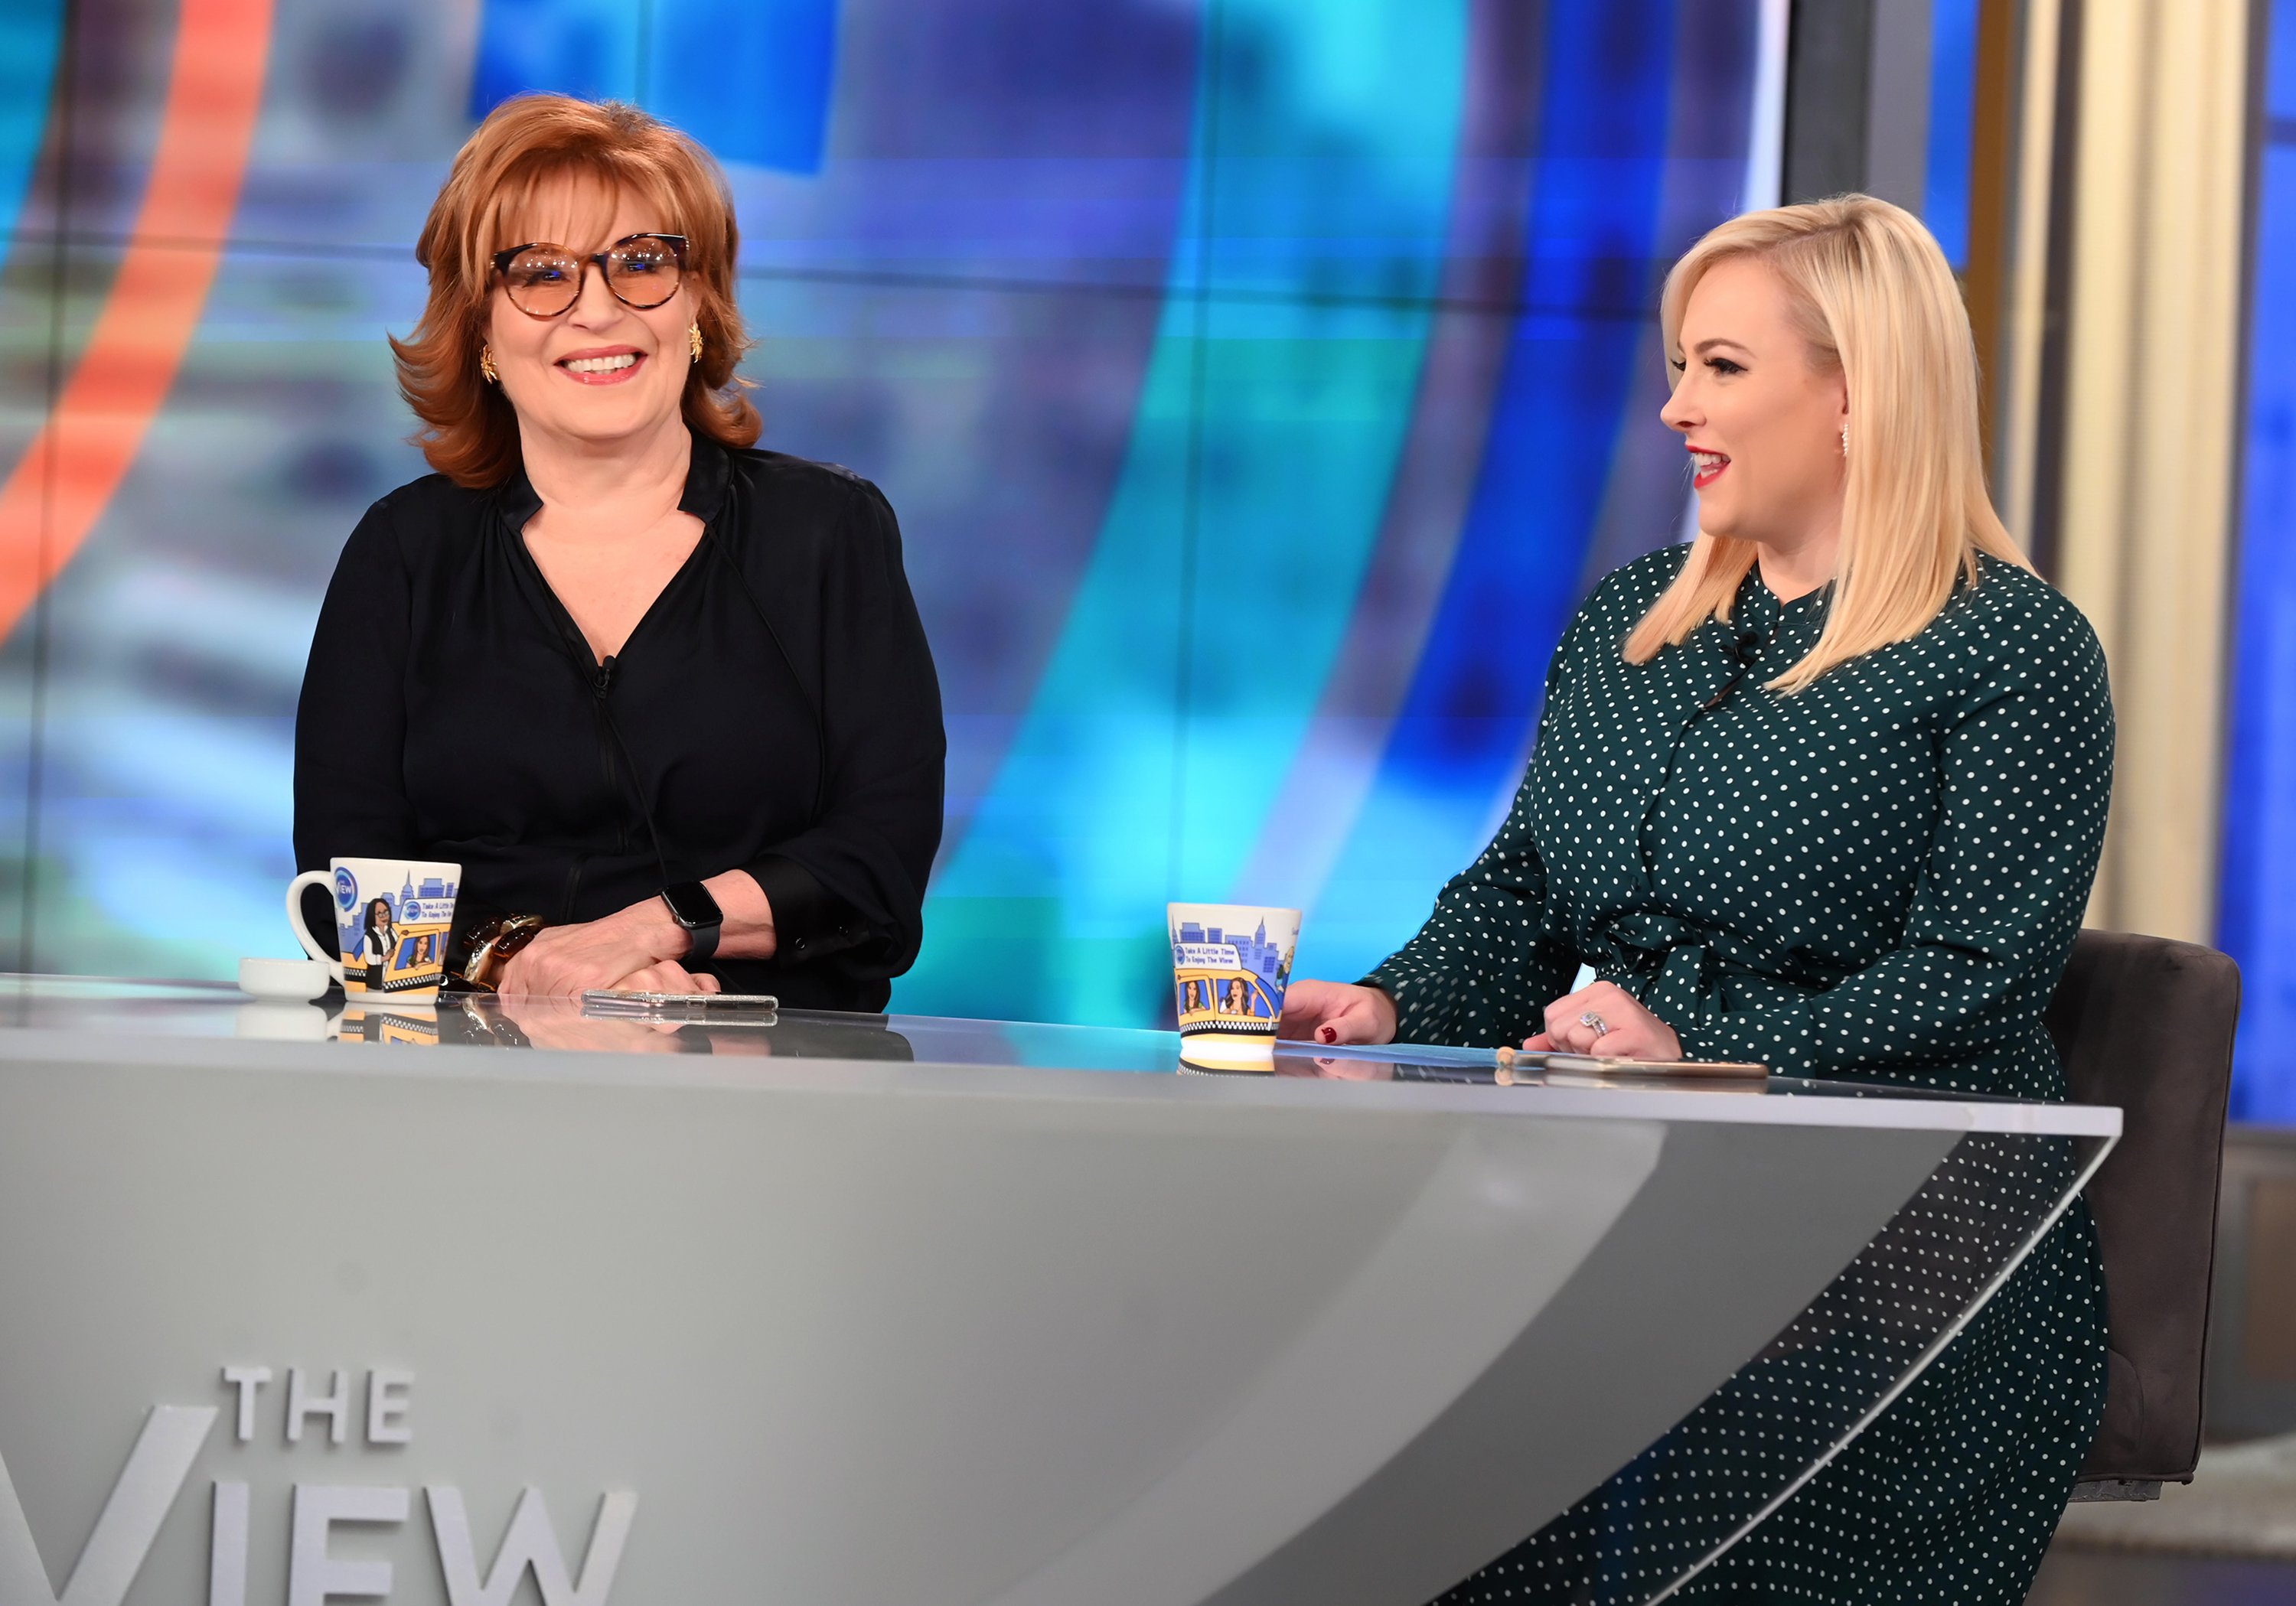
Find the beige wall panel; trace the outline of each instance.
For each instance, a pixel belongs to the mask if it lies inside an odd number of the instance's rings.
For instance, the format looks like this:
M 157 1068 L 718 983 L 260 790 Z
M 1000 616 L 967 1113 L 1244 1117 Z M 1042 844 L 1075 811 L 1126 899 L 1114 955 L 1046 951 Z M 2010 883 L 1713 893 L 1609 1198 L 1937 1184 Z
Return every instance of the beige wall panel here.
M 2206 942 L 2213 930 L 2228 561 L 2236 416 L 2248 25 L 2243 0 L 2093 0 L 2083 19 L 2075 250 L 2059 579 L 2096 626 L 2112 665 L 2120 732 L 2113 816 L 2091 916 L 2095 923 Z

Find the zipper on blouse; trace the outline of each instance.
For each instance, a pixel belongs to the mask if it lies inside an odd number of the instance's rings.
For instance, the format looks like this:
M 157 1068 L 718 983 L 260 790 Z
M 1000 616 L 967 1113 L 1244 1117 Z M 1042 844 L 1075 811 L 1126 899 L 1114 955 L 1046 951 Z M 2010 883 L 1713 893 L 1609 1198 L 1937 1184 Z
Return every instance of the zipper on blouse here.
M 594 692 L 594 705 L 603 773 L 611 799 L 615 802 L 616 853 L 627 853 L 632 845 L 628 816 L 620 807 L 624 802 L 618 782 L 618 769 L 627 767 L 630 773 L 632 797 L 647 833 L 664 885 L 670 881 L 667 860 L 647 798 L 644 781 L 614 717 L 608 701 L 614 676 L 617 660 L 610 654 L 588 678 Z
M 611 802 L 615 830 L 614 851 L 619 855 L 627 852 L 631 842 L 619 782 L 611 712 L 606 706 L 617 667 L 617 660 L 610 654 L 596 668 L 591 679 L 594 694 L 594 722 L 603 782 Z
M 627 818 L 623 811 L 607 702 L 617 667 L 615 659 L 610 656 L 586 676 L 593 693 L 594 726 L 603 781 L 611 802 L 615 828 L 613 851 L 617 856 L 627 852 L 629 842 Z M 560 924 L 570 924 L 575 922 L 578 898 L 592 854 L 586 851 L 576 854 L 569 864 L 562 892 Z
M 574 924 L 576 903 L 589 856 L 587 853 L 578 853 L 570 862 L 565 881 L 558 925 Z

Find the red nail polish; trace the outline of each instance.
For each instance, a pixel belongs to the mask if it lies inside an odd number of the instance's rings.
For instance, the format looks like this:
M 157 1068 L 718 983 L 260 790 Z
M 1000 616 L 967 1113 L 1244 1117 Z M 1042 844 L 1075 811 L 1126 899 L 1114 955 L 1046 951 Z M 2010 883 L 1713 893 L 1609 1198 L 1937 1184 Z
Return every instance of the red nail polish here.
M 1326 1026 L 1319 1029 L 1321 1040 L 1327 1044 L 1332 1044 L 1336 1042 L 1336 1032 L 1334 1028 Z

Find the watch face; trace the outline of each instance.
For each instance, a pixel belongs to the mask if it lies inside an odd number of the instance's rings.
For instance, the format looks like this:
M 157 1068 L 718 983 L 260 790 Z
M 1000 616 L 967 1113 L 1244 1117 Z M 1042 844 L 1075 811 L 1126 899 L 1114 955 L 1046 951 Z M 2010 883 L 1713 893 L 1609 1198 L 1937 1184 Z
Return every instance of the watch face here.
M 723 921 L 720 908 L 704 884 L 697 881 L 664 888 L 661 896 L 676 920 L 683 926 L 690 928 L 719 924 Z

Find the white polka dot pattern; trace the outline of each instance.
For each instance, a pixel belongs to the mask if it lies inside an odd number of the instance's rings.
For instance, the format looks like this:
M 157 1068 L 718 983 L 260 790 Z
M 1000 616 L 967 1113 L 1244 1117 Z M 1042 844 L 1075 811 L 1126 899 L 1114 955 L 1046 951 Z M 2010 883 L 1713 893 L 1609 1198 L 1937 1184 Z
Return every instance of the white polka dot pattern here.
M 1698 1057 L 1762 1060 L 1784 1075 L 1868 1079 L 1987 1094 L 2063 1099 L 2062 1072 L 2040 1019 L 2077 933 L 2100 849 L 2111 784 L 2113 725 L 2103 656 L 2087 620 L 2039 578 L 1990 559 L 1920 635 L 1842 665 L 1796 694 L 1763 689 L 1816 641 L 1828 593 L 1782 604 L 1751 575 L 1731 611 L 1644 666 L 1625 663 L 1620 643 L 1683 561 L 1677 547 L 1637 561 L 1608 578 L 1576 617 L 1551 665 L 1535 755 L 1509 818 L 1476 863 L 1446 887 L 1423 930 L 1369 978 L 1395 996 L 1404 1040 L 1488 1045 L 1521 1040 L 1583 961 L 1644 1001 Z M 1861 1602 L 2021 1602 L 2103 1405 L 2102 1274 L 2086 1209 L 2077 1205 L 1945 1354 L 1829 1467 L 1675 1598 Z M 1625 1472 L 1444 1602 L 1629 1602 L 1650 1598 L 1642 1576 L 1673 1577 L 1761 1479 L 1810 1463 L 1814 1427 L 1840 1414 L 1839 1346 L 1769 1351 Z M 1937 1247 L 1943 1265 L 1979 1261 L 1987 1209 L 2019 1212 L 2031 1201 L 1965 1143 L 1968 1176 L 1945 1175 L 1892 1226 L 1872 1251 L 1891 1266 L 1890 1233 Z M 1841 1297 L 1905 1304 L 1867 1334 L 1923 1327 L 1939 1296 L 1893 1273 L 1847 1277 Z M 1854 1375 L 1869 1383 L 1886 1343 Z
M 1560 1520 L 1441 1599 L 1440 1606 L 1539 1601 L 1641 1606 L 1716 1551 L 1854 1428 L 1974 1302 L 2062 1201 L 2078 1173 L 2070 1139 L 1979 1134 L 1963 1139 L 1912 1201 L 1799 1319 L 1695 1412 Z M 1949 1347 L 1928 1374 L 1784 1507 L 1668 1599 L 1735 1602 L 2021 1602 L 2102 1404 L 2106 1355 L 2100 1329 L 2053 1374 L 2033 1375 L 2016 1329 L 1998 1323 Z M 1999 1430 L 1997 1394 L 2005 1375 L 2022 1391 L 2048 1387 L 2088 1423 L 2076 1434 Z M 2028 1303 L 2014 1281 L 2000 1298 Z

